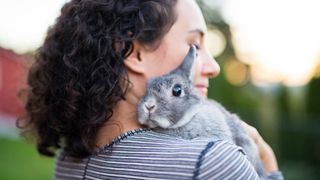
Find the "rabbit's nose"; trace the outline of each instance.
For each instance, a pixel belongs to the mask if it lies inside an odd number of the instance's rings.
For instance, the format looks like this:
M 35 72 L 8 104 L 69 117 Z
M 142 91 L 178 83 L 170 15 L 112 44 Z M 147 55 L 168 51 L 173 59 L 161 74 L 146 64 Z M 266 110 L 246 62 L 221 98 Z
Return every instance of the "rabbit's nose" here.
M 156 105 L 146 104 L 145 105 L 146 109 L 149 111 L 150 111 L 154 110 L 155 106 Z

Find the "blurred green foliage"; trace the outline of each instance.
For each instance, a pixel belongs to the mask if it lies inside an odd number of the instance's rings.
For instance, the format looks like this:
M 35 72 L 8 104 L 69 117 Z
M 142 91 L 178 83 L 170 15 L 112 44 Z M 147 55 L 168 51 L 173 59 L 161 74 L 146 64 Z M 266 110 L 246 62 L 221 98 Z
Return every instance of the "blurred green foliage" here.
M 54 158 L 40 157 L 35 149 L 34 144 L 28 144 L 25 140 L 17 139 L 0 138 L 0 180 L 40 180 L 53 179 L 54 162 Z

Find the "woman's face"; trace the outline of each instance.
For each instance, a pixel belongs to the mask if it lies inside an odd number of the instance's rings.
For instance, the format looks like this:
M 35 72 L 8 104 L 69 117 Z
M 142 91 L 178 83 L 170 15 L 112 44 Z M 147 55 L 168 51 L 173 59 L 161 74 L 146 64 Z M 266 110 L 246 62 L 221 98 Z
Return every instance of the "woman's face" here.
M 166 74 L 167 73 L 179 66 L 186 55 L 191 45 L 194 44 L 198 47 L 198 60 L 196 61 L 195 70 L 194 85 L 201 94 L 201 95 L 206 97 L 209 84 L 209 78 L 217 76 L 220 72 L 220 68 L 216 61 L 212 57 L 205 45 L 205 40 L 207 29 L 201 12 L 195 0 L 178 0 L 176 7 L 177 15 L 177 19 L 168 33 L 164 37 L 160 45 L 156 50 L 144 55 L 147 60 L 147 70 L 145 74 L 147 79 L 157 76 Z

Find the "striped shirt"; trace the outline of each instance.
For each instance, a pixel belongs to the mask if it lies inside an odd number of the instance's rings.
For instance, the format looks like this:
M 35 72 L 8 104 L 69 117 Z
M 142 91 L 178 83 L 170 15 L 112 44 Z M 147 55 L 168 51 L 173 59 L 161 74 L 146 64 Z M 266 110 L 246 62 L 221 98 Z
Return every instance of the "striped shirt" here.
M 93 180 L 102 179 L 140 179 L 144 180 L 155 179 L 159 180 L 164 179 L 177 179 L 181 180 L 188 179 L 259 179 L 255 171 L 241 148 L 225 141 L 211 141 L 208 139 L 186 140 L 170 136 L 145 129 L 138 129 L 123 134 L 101 149 L 96 153 L 84 159 L 77 159 L 66 156 L 62 150 L 56 162 L 55 179 L 89 179 Z M 281 173 L 277 172 L 270 175 L 278 179 L 282 179 Z

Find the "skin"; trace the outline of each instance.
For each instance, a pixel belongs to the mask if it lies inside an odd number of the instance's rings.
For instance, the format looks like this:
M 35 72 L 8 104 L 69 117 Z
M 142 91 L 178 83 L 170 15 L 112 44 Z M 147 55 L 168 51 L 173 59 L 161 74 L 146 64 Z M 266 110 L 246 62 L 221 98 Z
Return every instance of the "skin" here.
M 195 65 L 194 85 L 203 97 L 207 97 L 207 92 L 209 84 L 209 78 L 215 77 L 219 74 L 220 70 L 219 66 L 207 49 L 205 45 L 205 40 L 207 29 L 203 16 L 198 6 L 194 0 L 178 0 L 176 7 L 177 19 L 169 31 L 164 37 L 157 49 L 151 50 L 134 41 L 134 48 L 132 53 L 125 60 L 125 64 L 128 71 L 129 79 L 131 83 L 126 95 L 126 100 L 120 101 L 114 109 L 114 113 L 112 117 L 99 131 L 97 137 L 97 146 L 100 147 L 108 143 L 121 134 L 125 132 L 144 127 L 138 123 L 136 113 L 136 105 L 145 92 L 146 88 L 146 84 L 149 79 L 153 77 L 163 75 L 178 67 L 189 50 L 190 45 L 195 44 L 198 48 L 198 59 Z M 244 124 L 250 134 L 255 140 L 268 172 L 270 172 L 278 169 L 276 159 L 272 150 L 264 141 L 256 130 L 251 126 Z

